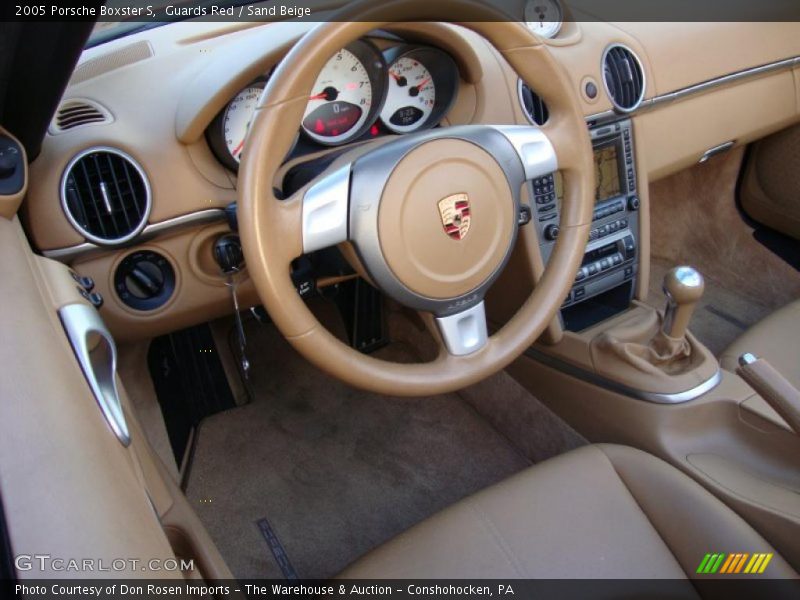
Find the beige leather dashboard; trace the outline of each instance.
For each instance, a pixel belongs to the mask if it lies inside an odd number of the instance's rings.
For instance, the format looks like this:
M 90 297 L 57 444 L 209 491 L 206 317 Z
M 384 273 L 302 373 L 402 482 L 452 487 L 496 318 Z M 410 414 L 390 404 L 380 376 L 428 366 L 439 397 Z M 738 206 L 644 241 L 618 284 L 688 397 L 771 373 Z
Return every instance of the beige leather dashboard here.
M 23 220 L 36 249 L 70 264 L 81 274 L 93 277 L 105 300 L 103 315 L 114 335 L 123 340 L 149 337 L 231 312 L 227 289 L 210 256 L 210 240 L 225 230 L 218 210 L 237 199 L 236 176 L 214 157 L 203 133 L 230 98 L 255 77 L 266 74 L 312 25 L 307 23 L 238 24 L 181 22 L 153 29 L 86 50 L 63 99 L 90 99 L 108 111 L 110 122 L 85 125 L 47 136 L 40 155 L 32 164 Z M 695 163 L 710 148 L 729 141 L 742 145 L 800 120 L 800 42 L 800 23 L 619 23 L 586 22 L 566 24 L 561 36 L 547 43 L 570 76 L 588 120 L 612 110 L 602 82 L 601 56 L 610 43 L 621 43 L 636 52 L 642 64 L 646 82 L 645 101 L 633 117 L 640 186 Z M 133 249 L 91 247 L 66 218 L 59 199 L 62 172 L 78 152 L 98 145 L 121 149 L 139 163 L 149 179 L 153 201 L 145 236 L 134 241 L 134 249 L 150 248 L 166 256 L 176 272 L 176 292 L 166 305 L 152 312 L 135 311 L 121 303 L 114 290 L 113 270 Z M 442 124 L 526 122 L 517 94 L 517 77 L 487 42 L 468 31 L 448 24 L 399 24 L 389 32 L 404 40 L 438 47 L 454 58 L 460 74 L 456 99 Z M 245 306 L 259 302 L 244 273 L 242 292 Z M 589 80 L 599 88 L 598 96 L 591 100 L 583 90 Z M 381 35 L 374 40 L 382 48 L 398 42 Z M 645 222 L 642 243 L 647 243 Z

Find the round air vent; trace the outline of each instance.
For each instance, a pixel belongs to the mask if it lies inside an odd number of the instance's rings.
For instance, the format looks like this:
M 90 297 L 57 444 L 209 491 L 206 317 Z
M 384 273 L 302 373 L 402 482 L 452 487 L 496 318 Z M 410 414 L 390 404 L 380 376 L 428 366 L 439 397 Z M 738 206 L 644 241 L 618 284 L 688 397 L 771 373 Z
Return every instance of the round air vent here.
M 530 122 L 537 125 L 541 126 L 546 122 L 549 117 L 548 109 L 541 97 L 531 90 L 531 88 L 520 79 L 518 82 L 518 92 L 519 98 L 523 111 Z
M 617 43 L 608 47 L 603 54 L 602 64 L 604 85 L 614 107 L 617 111 L 626 113 L 635 110 L 641 103 L 644 97 L 645 89 L 645 78 L 641 62 L 634 52 L 624 46 Z
M 149 184 L 141 166 L 122 150 L 106 147 L 84 150 L 72 159 L 65 170 L 61 183 L 61 200 L 64 211 L 71 224 L 87 239 L 99 244 L 109 245 L 122 244 L 132 239 L 144 229 L 151 209 L 151 193 Z

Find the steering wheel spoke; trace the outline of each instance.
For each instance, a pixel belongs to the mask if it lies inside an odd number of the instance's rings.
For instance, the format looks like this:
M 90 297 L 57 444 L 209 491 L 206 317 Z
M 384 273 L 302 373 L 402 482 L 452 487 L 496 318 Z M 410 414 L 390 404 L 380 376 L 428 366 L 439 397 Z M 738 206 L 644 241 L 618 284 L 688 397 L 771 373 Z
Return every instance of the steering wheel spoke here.
M 436 317 L 435 321 L 443 343 L 448 353 L 454 356 L 464 356 L 475 353 L 484 347 L 488 341 L 488 332 L 484 302 L 483 301 L 463 311 L 443 317 Z
M 349 215 L 351 164 L 348 164 L 319 179 L 305 191 L 302 200 L 302 237 L 303 253 L 308 253 L 345 242 L 349 239 Z
M 539 127 L 510 125 L 499 125 L 493 127 L 498 131 L 510 142 L 522 162 L 526 180 L 531 180 L 555 172 L 558 168 L 558 161 L 555 149 L 549 138 Z

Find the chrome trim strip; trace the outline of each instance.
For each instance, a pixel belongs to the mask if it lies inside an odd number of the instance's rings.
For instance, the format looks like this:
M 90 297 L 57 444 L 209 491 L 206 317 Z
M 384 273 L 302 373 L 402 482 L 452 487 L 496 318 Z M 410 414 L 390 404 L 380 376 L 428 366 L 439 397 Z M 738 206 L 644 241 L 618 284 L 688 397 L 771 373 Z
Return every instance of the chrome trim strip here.
M 128 153 L 116 148 L 108 146 L 94 146 L 85 149 L 76 154 L 69 162 L 62 173 L 60 184 L 60 200 L 63 212 L 70 223 L 80 234 L 88 240 L 99 245 L 112 246 L 122 245 L 130 241 L 140 234 L 145 228 L 152 209 L 152 191 L 148 177 L 141 165 Z M 78 161 L 91 153 L 103 152 L 116 155 L 128 161 L 141 177 L 145 187 L 145 209 L 140 221 L 132 231 L 123 237 L 106 239 L 94 235 L 86 231 L 78 222 L 70 211 L 67 203 L 66 190 L 67 181 L 71 171 Z M 104 182 L 101 182 L 101 193 L 107 212 L 112 213 L 107 189 Z
M 61 308 L 58 313 L 68 338 L 81 368 L 101 411 L 112 431 L 122 444 L 127 447 L 131 440 L 129 431 L 119 396 L 116 382 L 117 352 L 114 340 L 96 309 L 86 304 L 71 304 Z
M 224 209 L 207 209 L 200 211 L 179 216 L 146 226 L 134 243 L 139 243 L 147 241 L 167 232 L 171 233 L 176 231 L 194 226 L 224 221 L 226 217 Z M 99 245 L 89 242 L 63 248 L 42 251 L 43 256 L 64 262 L 68 262 L 77 258 L 96 253 L 117 250 L 119 246 L 112 247 Z
M 625 114 L 634 114 L 645 111 L 670 102 L 683 100 L 690 96 L 716 88 L 753 78 L 776 71 L 791 69 L 800 65 L 800 56 L 797 56 L 738 71 L 696 84 L 692 85 L 648 99 L 643 100 L 641 104 L 637 109 Z M 586 121 L 603 120 L 610 118 L 616 114 L 614 110 L 610 110 L 585 116 Z
M 683 99 L 689 96 L 746 79 L 755 77 L 779 70 L 792 68 L 798 61 L 800 57 L 795 57 L 743 70 L 683 88 L 670 93 L 655 97 L 651 101 L 650 106 L 656 106 L 660 104 Z
M 526 356 L 549 367 L 586 382 L 623 395 L 633 398 L 659 404 L 678 404 L 693 400 L 705 394 L 715 388 L 721 382 L 721 373 L 719 369 L 709 379 L 695 387 L 685 391 L 676 393 L 663 393 L 649 392 L 632 388 L 548 355 L 533 348 L 524 351 Z

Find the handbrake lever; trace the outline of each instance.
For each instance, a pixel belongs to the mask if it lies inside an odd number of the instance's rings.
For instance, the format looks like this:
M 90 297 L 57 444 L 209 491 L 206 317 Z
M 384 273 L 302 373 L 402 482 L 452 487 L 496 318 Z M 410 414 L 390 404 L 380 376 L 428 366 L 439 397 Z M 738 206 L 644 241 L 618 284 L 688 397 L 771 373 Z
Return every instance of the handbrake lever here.
M 800 391 L 796 388 L 763 358 L 759 358 L 750 353 L 744 353 L 739 358 L 739 366 L 737 372 L 786 422 L 796 434 L 800 435 Z

